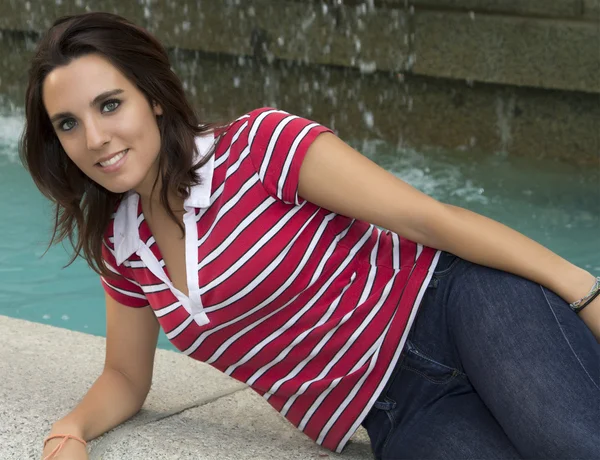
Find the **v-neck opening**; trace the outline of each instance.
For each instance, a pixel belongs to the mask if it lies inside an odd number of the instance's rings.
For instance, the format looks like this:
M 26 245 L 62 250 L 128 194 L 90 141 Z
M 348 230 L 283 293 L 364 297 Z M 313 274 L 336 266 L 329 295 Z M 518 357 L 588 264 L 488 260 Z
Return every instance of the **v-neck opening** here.
M 150 251 L 153 255 L 163 271 L 168 282 L 168 284 L 172 291 L 176 291 L 187 298 L 189 300 L 190 296 L 185 294 L 184 292 L 176 288 L 166 263 L 159 246 L 145 217 L 141 202 L 141 199 L 138 198 L 138 220 L 140 220 L 139 230 L 139 237 L 142 242 Z M 187 245 L 184 248 L 184 263 L 187 264 Z M 187 265 L 186 266 L 186 278 L 185 280 L 188 293 L 190 289 L 188 284 Z M 147 243 L 152 239 L 154 240 L 152 247 Z M 184 226 L 184 233 L 186 230 Z
M 165 283 L 171 293 L 184 307 L 194 319 L 198 325 L 205 325 L 210 322 L 204 310 L 200 294 L 198 274 L 197 228 L 195 207 L 186 212 L 183 217 L 185 244 L 184 243 L 185 282 L 188 291 L 188 295 L 176 288 L 170 276 L 166 263 L 143 212 L 141 201 L 138 195 L 138 237 L 142 244 L 142 250 L 140 256 L 143 262 L 154 275 Z M 149 247 L 148 242 L 152 238 L 154 240 L 153 248 Z

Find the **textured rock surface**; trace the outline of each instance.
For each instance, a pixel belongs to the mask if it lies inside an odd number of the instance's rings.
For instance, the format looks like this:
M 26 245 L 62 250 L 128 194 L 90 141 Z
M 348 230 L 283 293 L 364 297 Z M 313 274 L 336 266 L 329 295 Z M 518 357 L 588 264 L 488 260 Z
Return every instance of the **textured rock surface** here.
M 597 25 L 590 22 L 557 21 L 553 20 L 458 13 L 417 11 L 415 19 L 415 51 L 416 61 L 412 71 L 417 74 L 523 86 L 595 92 L 600 92 L 600 33 Z
M 90 460 L 103 460 L 225 459 L 246 460 L 332 458 L 360 460 L 371 458 L 368 438 L 361 427 L 341 456 L 319 447 L 271 408 L 266 401 L 245 386 L 210 367 L 181 354 L 157 349 L 153 386 L 142 411 L 130 420 L 89 444 Z M 26 458 L 40 458 L 42 441 L 52 424 L 75 406 L 101 372 L 104 362 L 104 338 L 7 317 L 0 316 L 0 438 L 1 460 L 22 460 Z
M 476 149 L 484 153 L 502 152 L 597 165 L 600 152 L 600 23 L 589 18 L 600 11 L 599 0 L 524 1 L 458 0 L 414 0 L 405 4 L 404 0 L 378 0 L 373 3 L 355 0 L 346 0 L 341 4 L 301 1 L 248 0 L 243 2 L 208 0 L 186 2 L 184 6 L 169 0 L 120 3 L 116 0 L 99 0 L 93 3 L 98 9 L 120 13 L 153 31 L 169 48 L 175 70 L 185 82 L 185 88 L 204 119 L 226 121 L 258 106 L 276 106 L 331 126 L 347 141 L 381 140 L 396 145 L 420 148 Z M 59 6 L 52 0 L 24 3 L 19 0 L 0 1 L 0 105 L 23 106 L 28 61 L 36 41 L 37 33 L 63 13 L 85 11 L 82 0 L 63 0 Z M 543 5 L 545 18 L 533 11 Z M 570 16 L 578 11 L 578 21 Z

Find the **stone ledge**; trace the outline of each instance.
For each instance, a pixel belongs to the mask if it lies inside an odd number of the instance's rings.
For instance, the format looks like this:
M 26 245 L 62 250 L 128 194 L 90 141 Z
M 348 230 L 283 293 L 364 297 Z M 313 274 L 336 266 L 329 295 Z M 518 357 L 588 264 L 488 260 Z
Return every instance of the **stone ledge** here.
M 417 10 L 415 14 L 415 64 L 412 70 L 416 74 L 502 84 L 593 92 L 600 92 L 600 54 L 598 50 L 600 31 L 595 24 L 540 19 L 492 16 L 480 14 L 474 16 L 463 13 L 443 13 Z
M 405 13 L 397 9 L 378 9 L 367 14 L 365 9 L 345 6 L 332 9 L 322 4 L 304 4 L 292 1 L 248 0 L 237 6 L 226 6 L 219 0 L 205 0 L 200 4 L 193 2 L 181 8 L 177 3 L 164 1 L 151 9 L 139 4 L 117 0 L 99 0 L 94 4 L 96 11 L 117 12 L 154 33 L 166 46 L 237 55 L 251 55 L 271 61 L 276 58 L 319 64 L 336 65 L 359 68 L 369 72 L 377 70 L 405 70 L 408 53 L 408 27 Z M 21 0 L 8 0 L 0 6 L 0 29 L 11 30 L 43 31 L 51 25 L 54 19 L 63 15 L 85 12 L 86 8 L 77 0 L 65 0 L 48 14 L 45 2 L 32 4 L 30 11 L 19 5 Z
M 267 0 L 249 0 L 235 8 L 224 8 L 220 1 L 203 2 L 201 12 L 195 3 L 187 12 L 174 10 L 168 12 L 169 24 L 182 24 L 191 17 L 195 19 L 198 32 L 182 33 L 166 24 L 150 28 L 170 46 L 239 55 L 252 55 L 270 62 L 274 59 L 283 59 L 315 64 L 336 65 L 360 68 L 370 71 L 381 70 L 404 70 L 408 51 L 408 28 L 404 13 L 397 10 L 377 10 L 366 15 L 361 9 L 343 7 L 333 10 L 325 5 L 303 4 L 296 2 L 275 2 Z M 224 39 L 223 32 L 236 27 L 236 33 Z
M 466 10 L 485 12 L 502 13 L 518 15 L 532 15 L 542 17 L 562 17 L 577 18 L 582 16 L 583 11 L 581 0 L 410 0 L 411 3 L 417 6 L 425 6 L 433 8 L 442 8 Z M 395 0 L 396 4 L 403 0 Z
M 500 13 L 541 17 L 581 18 L 584 10 L 582 3 L 593 3 L 599 0 L 374 0 L 374 5 L 402 9 L 406 9 L 411 6 L 442 10 L 457 10 L 462 11 L 469 10 L 481 12 Z M 344 5 L 358 5 L 366 3 L 366 0 L 344 0 Z M 305 4 L 308 0 L 294 0 Z
M 117 12 L 152 31 L 167 47 L 199 50 L 204 52 L 255 57 L 271 64 L 276 59 L 321 65 L 331 65 L 356 68 L 367 74 L 376 71 L 411 71 L 417 74 L 445 78 L 452 78 L 511 85 L 592 92 L 600 92 L 600 57 L 597 51 L 600 41 L 600 27 L 595 21 L 547 20 L 521 16 L 518 8 L 515 16 L 500 16 L 497 11 L 511 11 L 518 5 L 533 14 L 533 7 L 541 4 L 538 0 L 499 2 L 488 0 L 413 0 L 417 10 L 397 7 L 405 0 L 389 0 L 375 8 L 357 0 L 348 0 L 342 5 L 294 0 L 246 0 L 238 6 L 214 0 L 186 3 L 182 8 L 174 2 L 159 0 L 151 8 L 135 2 L 122 3 L 117 0 L 99 0 L 94 3 L 97 10 Z M 29 11 L 19 0 L 5 0 L 0 6 L 0 29 L 40 31 L 48 27 L 57 16 L 86 10 L 81 0 L 63 0 L 59 6 L 50 1 L 30 3 Z M 599 12 L 598 0 L 565 0 L 544 3 L 548 15 L 572 16 L 576 10 L 589 17 Z M 445 6 L 478 7 L 477 12 L 435 11 L 420 8 L 441 8 Z M 495 14 L 481 14 L 480 10 L 493 10 Z
M 583 13 L 585 18 L 595 21 L 598 27 L 600 27 L 600 24 L 597 23 L 600 21 L 600 0 L 583 0 Z
M 326 455 L 333 459 L 348 459 L 357 460 L 369 458 L 370 449 L 367 436 L 361 427 L 341 456 L 318 446 L 284 419 L 259 396 L 245 386 L 205 364 L 178 353 L 159 349 L 156 353 L 153 386 L 141 412 L 128 421 L 90 443 L 90 459 L 156 460 L 189 458 L 216 459 L 230 458 L 235 460 L 306 459 Z M 102 371 L 104 360 L 105 338 L 8 317 L 0 316 L 0 443 L 2 460 L 21 460 L 27 458 L 40 458 L 42 442 L 52 423 L 62 417 L 74 407 Z M 227 457 L 221 456 L 225 449 Z
M 567 162 L 597 169 L 600 155 L 600 94 L 487 84 L 411 75 L 395 75 L 384 72 L 364 74 L 355 69 L 294 64 L 277 60 L 268 66 L 251 59 L 178 50 L 169 50 L 173 67 L 184 83 L 189 98 L 203 121 L 227 122 L 252 109 L 263 106 L 273 106 L 313 119 L 334 129 L 342 139 L 355 143 L 370 139 L 383 141 L 393 146 L 410 147 L 423 151 L 433 148 L 475 150 L 483 155 L 498 152 L 527 157 Z M 12 62 L 9 75 L 0 80 L 0 99 L 5 107 L 23 107 L 28 50 L 23 40 L 13 39 L 4 45 L 9 38 L 6 32 L 0 42 L 0 62 Z
M 363 460 L 371 458 L 369 441 L 365 431 L 361 428 L 340 456 L 317 445 L 278 414 L 261 397 L 249 389 L 222 398 L 212 403 L 188 410 L 172 417 L 138 427 L 134 430 L 119 432 L 115 437 L 109 433 L 102 439 L 102 443 L 94 446 L 92 460 L 116 460 L 129 459 L 132 451 L 136 452 L 138 458 L 146 460 L 185 459 L 219 460 L 272 459 L 300 460 L 324 458 L 334 459 Z M 156 442 L 167 438 L 170 442 Z

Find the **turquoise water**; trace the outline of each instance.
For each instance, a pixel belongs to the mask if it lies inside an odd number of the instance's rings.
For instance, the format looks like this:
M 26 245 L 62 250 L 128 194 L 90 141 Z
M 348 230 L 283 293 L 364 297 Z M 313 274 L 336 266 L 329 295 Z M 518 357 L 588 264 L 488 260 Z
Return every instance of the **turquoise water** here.
M 548 162 L 507 157 L 500 154 L 483 155 L 468 151 L 444 152 L 431 150 L 426 154 L 405 149 L 399 150 L 379 141 L 353 142 L 354 147 L 413 186 L 439 200 L 467 208 L 504 223 L 546 246 L 568 260 L 600 276 L 600 194 L 598 170 Z M 53 247 L 42 257 L 50 235 L 52 216 L 49 204 L 36 188 L 18 161 L 17 144 L 22 127 L 22 118 L 18 116 L 0 116 L 0 289 L 0 314 L 98 335 L 105 336 L 104 295 L 98 277 L 81 259 L 65 269 L 61 269 L 69 260 L 68 253 L 61 245 Z M 158 342 L 161 348 L 174 349 L 162 333 Z

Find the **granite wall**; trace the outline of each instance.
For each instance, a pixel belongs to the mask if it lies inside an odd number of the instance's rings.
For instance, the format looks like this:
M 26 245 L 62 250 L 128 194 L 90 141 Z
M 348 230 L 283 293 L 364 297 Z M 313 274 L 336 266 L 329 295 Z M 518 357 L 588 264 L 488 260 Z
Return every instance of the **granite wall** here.
M 5 105 L 21 105 L 27 63 L 40 33 L 62 14 L 94 10 L 110 11 L 123 15 L 154 32 L 170 50 L 175 68 L 185 82 L 188 92 L 204 117 L 226 119 L 259 105 L 274 105 L 328 124 L 348 139 L 379 138 L 404 146 L 472 149 L 598 164 L 600 147 L 600 0 L 313 0 L 142 0 L 123 2 L 116 0 L 35 0 L 0 0 L 0 89 Z

